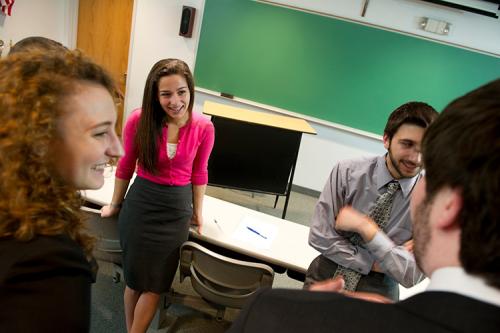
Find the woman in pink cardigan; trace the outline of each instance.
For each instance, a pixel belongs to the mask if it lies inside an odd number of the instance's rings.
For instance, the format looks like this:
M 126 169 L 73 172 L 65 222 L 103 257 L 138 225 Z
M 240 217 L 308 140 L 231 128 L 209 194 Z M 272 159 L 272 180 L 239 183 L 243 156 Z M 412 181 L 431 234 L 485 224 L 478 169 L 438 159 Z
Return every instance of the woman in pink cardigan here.
M 118 163 L 113 197 L 110 205 L 103 207 L 101 216 L 111 216 L 119 213 L 120 238 L 123 251 L 124 274 L 126 285 L 124 296 L 127 332 L 145 332 L 154 315 L 161 294 L 169 290 L 178 266 L 180 245 L 188 238 L 189 225 L 193 224 L 200 230 L 203 224 L 202 204 L 208 178 L 207 165 L 214 142 L 214 128 L 212 122 L 200 115 L 192 112 L 194 97 L 194 84 L 193 77 L 188 67 L 182 60 L 166 59 L 156 63 L 149 73 L 145 87 L 142 108 L 134 110 L 127 120 L 123 134 L 125 154 Z M 125 194 L 134 171 L 138 173 L 124 200 Z

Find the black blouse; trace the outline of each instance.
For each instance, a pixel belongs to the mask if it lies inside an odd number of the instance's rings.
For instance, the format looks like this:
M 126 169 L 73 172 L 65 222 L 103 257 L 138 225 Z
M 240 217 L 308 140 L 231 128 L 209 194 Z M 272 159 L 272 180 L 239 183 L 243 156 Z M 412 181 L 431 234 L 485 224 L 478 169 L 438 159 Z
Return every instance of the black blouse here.
M 0 238 L 0 332 L 88 332 L 90 325 L 90 305 L 91 285 L 93 278 L 91 267 L 80 246 L 66 235 L 58 236 L 39 236 L 28 242 L 22 242 L 9 238 Z

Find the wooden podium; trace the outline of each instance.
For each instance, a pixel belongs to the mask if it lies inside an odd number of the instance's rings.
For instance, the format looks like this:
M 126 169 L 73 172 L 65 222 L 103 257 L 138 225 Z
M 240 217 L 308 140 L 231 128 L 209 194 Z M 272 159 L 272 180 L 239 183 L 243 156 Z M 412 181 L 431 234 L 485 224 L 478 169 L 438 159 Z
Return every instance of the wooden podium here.
M 303 119 L 246 110 L 208 101 L 205 101 L 203 113 L 212 116 L 212 121 L 215 127 L 215 144 L 209 162 L 208 170 L 209 174 L 209 185 L 276 195 L 275 208 L 279 196 L 286 196 L 282 218 L 285 218 L 301 140 L 302 133 L 316 134 L 315 130 Z

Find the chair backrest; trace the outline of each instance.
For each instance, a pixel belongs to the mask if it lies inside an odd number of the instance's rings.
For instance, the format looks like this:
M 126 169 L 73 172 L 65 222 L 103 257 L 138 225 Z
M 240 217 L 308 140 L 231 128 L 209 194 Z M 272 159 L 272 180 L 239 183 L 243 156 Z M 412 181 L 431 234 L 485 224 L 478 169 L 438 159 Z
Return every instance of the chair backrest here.
M 189 241 L 181 245 L 180 254 L 180 268 L 181 280 L 190 275 L 192 285 L 195 291 L 199 293 L 205 300 L 225 307 L 238 308 L 242 308 L 246 301 L 261 287 L 271 287 L 274 277 L 274 272 L 272 268 L 264 264 L 248 262 L 229 258 L 211 251 L 196 243 Z
M 97 259 L 112 262 L 117 264 L 121 264 L 121 256 L 122 250 L 120 244 L 118 226 L 118 220 L 116 216 L 107 218 L 101 218 L 99 210 L 94 209 L 82 206 L 81 209 L 86 217 L 84 223 L 88 228 L 91 235 L 97 238 L 94 254 Z

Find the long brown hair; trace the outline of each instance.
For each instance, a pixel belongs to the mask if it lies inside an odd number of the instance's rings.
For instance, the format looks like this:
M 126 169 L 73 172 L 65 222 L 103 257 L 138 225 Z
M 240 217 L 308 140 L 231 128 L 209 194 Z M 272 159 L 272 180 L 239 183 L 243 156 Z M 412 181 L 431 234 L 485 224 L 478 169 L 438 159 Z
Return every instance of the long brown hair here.
M 164 59 L 157 62 L 152 68 L 147 78 L 143 96 L 142 111 L 137 130 L 135 140 L 136 147 L 138 155 L 138 162 L 144 169 L 153 174 L 157 172 L 157 163 L 158 155 L 157 151 L 158 141 L 161 135 L 163 125 L 165 124 L 167 115 L 160 105 L 158 97 L 158 83 L 162 77 L 172 75 L 181 75 L 186 80 L 190 94 L 190 100 L 188 108 L 188 112 L 191 114 L 194 102 L 194 81 L 192 73 L 186 63 L 178 59 Z
M 116 87 L 110 77 L 102 68 L 83 56 L 78 52 L 44 52 L 27 52 L 11 55 L 0 61 L 0 175 L 2 182 L 0 189 L 0 237 L 12 237 L 21 241 L 28 241 L 39 235 L 51 235 L 66 234 L 83 247 L 87 254 L 91 252 L 92 238 L 84 234 L 80 211 L 81 199 L 76 189 L 64 182 L 55 170 L 53 161 L 55 157 L 50 154 L 50 148 L 58 137 L 57 125 L 62 114 L 71 111 L 70 97 L 78 92 L 79 83 L 89 82 L 103 86 L 113 96 Z

